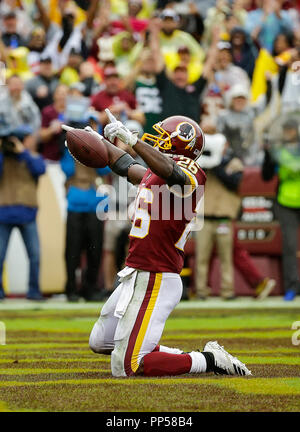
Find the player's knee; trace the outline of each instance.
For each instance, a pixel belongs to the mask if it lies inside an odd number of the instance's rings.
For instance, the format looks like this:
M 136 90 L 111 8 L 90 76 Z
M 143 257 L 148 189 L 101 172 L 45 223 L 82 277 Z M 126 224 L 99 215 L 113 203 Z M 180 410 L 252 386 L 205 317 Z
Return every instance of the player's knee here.
M 100 341 L 100 344 L 98 339 L 97 341 L 94 337 L 95 336 L 91 334 L 89 340 L 89 346 L 92 351 L 100 354 L 102 349 L 102 345 Z
M 94 326 L 90 335 L 89 340 L 89 346 L 92 351 L 99 354 L 105 354 L 110 355 L 114 347 L 113 342 L 105 341 L 104 334 L 104 330 L 101 325 L 99 325 L 98 321 L 97 321 Z

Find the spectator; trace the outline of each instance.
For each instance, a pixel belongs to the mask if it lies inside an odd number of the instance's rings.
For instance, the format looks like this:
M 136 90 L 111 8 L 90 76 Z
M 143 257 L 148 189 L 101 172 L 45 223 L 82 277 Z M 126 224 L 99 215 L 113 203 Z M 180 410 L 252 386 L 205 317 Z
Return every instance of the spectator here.
M 300 139 L 298 122 L 295 118 L 285 121 L 282 127 L 282 136 L 276 138 L 280 145 L 272 149 L 269 144 L 265 144 L 265 156 L 262 168 L 262 176 L 265 181 L 269 181 L 277 172 L 279 181 L 277 196 L 277 202 L 276 211 L 278 219 L 280 223 L 282 235 L 282 256 L 283 278 L 285 294 L 284 298 L 287 302 L 293 300 L 299 292 L 300 284 L 298 271 L 297 254 L 298 246 L 297 242 L 298 238 L 298 232 L 300 225 Z
M 136 15 L 141 18 L 148 18 L 150 14 L 154 8 L 153 2 L 150 0 L 142 0 L 142 9 L 139 8 L 140 0 L 133 1 L 129 0 L 108 0 L 108 3 L 111 3 L 111 12 L 112 16 L 125 16 L 131 14 Z M 137 4 L 137 6 L 130 8 L 130 4 Z
M 221 111 L 217 120 L 217 128 L 218 132 L 223 134 L 226 138 L 235 155 L 247 165 L 252 164 L 256 161 L 257 151 L 257 146 L 255 145 L 254 124 L 255 113 L 248 103 L 249 92 L 248 88 L 240 84 L 235 84 L 227 93 L 227 109 Z
M 39 73 L 35 77 L 31 79 L 26 82 L 26 88 L 41 111 L 45 107 L 53 103 L 53 96 L 55 89 L 58 84 L 58 80 L 53 71 L 52 62 L 50 57 L 41 57 L 39 65 Z
M 118 70 L 119 75 L 123 77 L 127 75 L 132 67 L 135 63 L 140 55 L 143 48 L 143 41 L 137 41 L 131 33 L 127 32 L 121 32 L 112 38 L 112 49 L 114 57 L 115 64 Z
M 1 29 L 3 26 L 3 19 L 5 19 L 5 16 L 9 14 L 14 13 L 16 17 L 16 32 L 24 39 L 22 40 L 27 40 L 29 35 L 32 30 L 33 25 L 32 21 L 32 17 L 28 9 L 28 4 L 23 4 L 18 0 L 2 0 L 0 4 Z
M 90 53 L 89 53 L 94 59 L 98 58 L 102 51 L 102 40 L 104 40 L 104 49 L 105 51 L 109 50 L 111 55 L 112 51 L 112 40 L 111 36 L 118 33 L 113 27 L 112 22 L 110 16 L 110 2 L 107 0 L 100 4 L 98 16 L 95 20 L 91 20 L 87 25 L 89 29 L 90 38 L 91 42 Z M 108 59 L 112 61 L 112 58 Z
M 68 207 L 67 220 L 65 258 L 66 262 L 67 278 L 65 292 L 69 301 L 78 301 L 81 295 L 87 301 L 99 301 L 101 297 L 98 285 L 98 280 L 102 251 L 103 227 L 103 220 L 98 219 L 96 213 L 97 205 L 106 197 L 97 195 L 96 179 L 99 175 L 103 176 L 110 172 L 110 168 L 91 169 L 75 161 L 66 148 L 60 163 L 63 170 L 66 176 L 66 187 Z M 77 291 L 76 280 L 76 270 L 80 268 L 82 252 L 86 251 L 87 267 L 83 279 L 81 288 L 79 292 Z M 91 116 L 89 122 L 91 127 L 96 130 L 98 129 L 98 122 L 97 117 Z
M 23 127 L 30 127 L 34 134 L 40 128 L 40 112 L 29 93 L 24 88 L 24 84 L 21 78 L 16 75 L 12 75 L 7 81 L 7 86 L 3 86 L 0 90 L 0 130 L 3 128 L 13 129 Z
M 203 37 L 203 42 L 206 46 L 210 46 L 213 35 L 213 28 L 217 26 L 223 39 L 230 33 L 232 26 L 244 26 L 246 20 L 247 14 L 244 8 L 235 2 L 231 5 L 229 4 L 230 2 L 226 0 L 217 0 L 215 6 L 214 6 L 207 10 L 207 15 L 204 22 L 205 29 Z
M 143 112 L 145 117 L 144 132 L 148 133 L 152 133 L 152 126 L 161 119 L 162 107 L 162 99 L 156 83 L 155 64 L 153 57 L 148 49 L 145 49 L 131 74 L 127 76 L 124 82 L 125 87 L 134 91 L 139 109 Z
M 81 54 L 81 51 L 77 51 L 73 48 L 72 48 L 69 54 L 67 63 L 61 72 L 60 77 L 60 82 L 68 86 L 79 81 L 79 72 L 80 66 L 83 61 L 83 58 Z
M 178 48 L 177 53 L 166 54 L 165 58 L 167 67 L 170 71 L 174 71 L 174 69 L 180 65 L 186 67 L 188 71 L 188 84 L 192 84 L 200 78 L 203 67 L 203 63 L 198 56 L 192 56 L 188 47 L 186 46 L 182 46 Z
M 293 33 L 281 32 L 276 37 L 274 41 L 273 49 L 272 54 L 274 58 L 276 63 L 280 66 L 284 64 L 289 60 L 290 60 L 293 50 L 294 42 Z
M 28 64 L 27 58 L 29 53 L 28 48 L 24 47 L 25 46 L 20 47 L 12 49 L 6 50 L 5 55 L 6 67 L 6 77 L 8 78 L 13 75 L 17 75 L 24 81 L 25 81 L 33 77 L 33 74 Z
M 252 79 L 253 72 L 257 55 L 257 50 L 252 41 L 243 28 L 239 27 L 235 27 L 232 31 L 230 41 L 231 45 L 231 49 L 233 64 L 243 69 L 247 73 L 250 80 Z
M 84 89 L 83 92 L 84 96 L 89 97 L 98 92 L 99 92 L 99 79 L 94 71 L 94 68 L 92 64 L 88 61 L 84 62 L 82 62 L 79 67 L 79 76 L 80 82 L 84 85 Z
M 148 19 L 141 18 L 141 14 L 139 11 L 144 8 L 145 2 L 141 3 L 140 1 L 132 1 L 124 5 L 125 8 L 122 13 L 120 2 L 118 5 L 118 14 L 111 14 L 111 9 L 114 9 L 114 5 L 108 0 L 106 0 L 101 3 L 95 25 L 93 29 L 92 20 L 93 14 L 90 15 L 90 20 L 87 24 L 92 35 L 93 43 L 90 55 L 91 54 L 95 59 L 99 54 L 99 49 L 101 53 L 101 39 L 114 39 L 110 37 L 117 35 L 121 32 L 126 32 L 133 36 L 136 41 L 141 40 L 148 24 Z M 94 10 L 94 16 L 96 13 L 96 7 Z
M 204 65 L 201 77 L 191 85 L 188 85 L 188 71 L 186 66 L 182 65 L 177 66 L 171 75 L 167 76 L 164 67 L 164 63 L 159 44 L 158 25 L 153 25 L 151 33 L 151 53 L 155 62 L 155 66 L 157 85 L 160 91 L 163 103 L 163 108 L 162 119 L 174 115 L 184 115 L 189 117 L 198 122 L 200 121 L 200 97 L 207 83 L 207 79 L 211 75 L 216 48 L 217 36 L 211 48 Z
M 300 109 L 300 87 L 299 76 L 300 54 L 300 48 L 293 50 L 293 51 L 289 60 L 284 64 L 280 68 L 278 83 L 278 89 L 281 95 L 281 112 L 295 111 Z
M 229 42 L 224 41 L 220 41 L 217 46 L 218 50 L 217 62 L 216 66 L 215 81 L 218 86 L 223 94 L 224 95 L 234 84 L 238 83 L 243 85 L 249 89 L 250 87 L 250 82 L 249 78 L 247 74 L 243 69 L 239 67 L 234 65 L 232 61 L 231 46 Z
M 282 10 L 282 0 L 255 0 L 258 8 L 248 13 L 248 15 L 245 26 L 245 30 L 248 31 L 254 41 L 261 47 L 266 49 L 270 52 L 272 52 L 274 40 L 279 33 L 283 31 L 292 31 L 293 23 L 287 11 Z
M 81 55 L 85 59 L 88 53 L 87 47 L 84 39 L 82 35 L 83 28 L 83 24 L 79 24 L 75 26 L 76 14 L 76 9 L 66 6 L 62 12 L 62 26 L 60 27 L 50 21 L 48 16 L 45 16 L 47 11 L 43 10 L 44 15 L 44 23 L 47 33 L 48 44 L 44 52 L 44 54 L 52 58 L 53 65 L 55 70 L 60 70 L 67 64 L 71 50 L 73 50 Z M 42 9 L 42 4 L 39 8 Z
M 9 11 L 4 15 L 3 19 L 3 23 L 2 40 L 5 46 L 12 49 L 17 48 L 21 46 L 26 46 L 26 42 L 25 40 L 17 30 L 17 26 L 18 22 L 16 13 L 13 11 Z
M 64 145 L 64 135 L 61 126 L 63 123 L 65 118 L 66 102 L 68 93 L 68 89 L 64 84 L 59 84 L 54 91 L 53 102 L 54 103 L 42 109 L 42 126 L 40 130 L 41 152 L 44 158 L 51 161 L 59 161 L 62 156 Z
M 112 113 L 116 116 L 123 119 L 130 119 L 135 120 L 142 124 L 143 124 L 145 119 L 143 113 L 136 108 L 136 100 L 133 94 L 127 90 L 121 89 L 121 81 L 117 69 L 113 67 L 107 67 L 104 71 L 104 81 L 105 89 L 94 95 L 91 100 L 91 104 L 99 113 L 99 120 L 103 127 L 107 122 L 107 116 L 105 112 L 105 108 L 109 108 Z
M 36 27 L 32 32 L 29 39 L 27 46 L 29 52 L 27 57 L 27 61 L 29 66 L 31 70 L 34 74 L 38 74 L 40 71 L 40 60 L 43 56 L 43 58 L 50 58 L 50 56 L 45 56 L 44 52 L 46 48 L 47 44 L 46 31 L 41 27 Z
M 38 206 L 37 197 L 37 189 L 38 179 L 45 171 L 45 166 L 43 158 L 29 148 L 33 145 L 34 140 L 34 136 L 21 136 L 20 132 L 16 133 L 11 130 L 9 139 L 2 136 L 0 148 L 0 300 L 5 297 L 3 289 L 2 278 L 3 265 L 11 233 L 14 228 L 18 228 L 23 239 L 29 260 L 29 287 L 27 293 L 27 299 L 36 300 L 42 300 L 43 297 L 40 291 L 39 282 L 39 265 L 40 261 L 39 238 L 37 229 L 36 218 Z
M 216 134 L 213 126 L 209 125 L 209 131 L 206 125 L 202 125 L 204 132 L 210 132 L 210 134 L 206 134 L 206 151 L 210 151 L 210 156 L 204 158 L 210 160 L 207 164 L 200 158 L 199 162 L 202 167 L 211 166 L 211 168 L 206 170 L 207 179 L 206 184 L 206 193 L 204 205 L 204 225 L 201 231 L 196 231 L 196 263 L 197 273 L 196 282 L 197 296 L 201 299 L 206 299 L 210 292 L 207 286 L 209 264 L 214 245 L 217 244 L 217 250 L 221 265 L 221 296 L 226 300 L 231 300 L 235 298 L 234 289 L 233 254 L 233 222 L 237 217 L 240 207 L 241 199 L 236 192 L 242 179 L 243 169 L 243 164 L 234 154 L 230 148 L 226 148 L 226 138 L 221 134 Z M 213 162 L 209 159 L 214 159 Z
M 146 30 L 148 23 L 148 19 L 144 19 L 139 17 L 140 12 L 142 11 L 143 5 L 143 0 L 128 0 L 128 10 L 127 15 L 122 16 L 121 20 L 113 20 L 112 25 L 115 29 L 119 29 L 119 31 L 127 30 L 131 33 L 136 33 L 138 34 L 143 32 Z
M 181 46 L 187 46 L 192 56 L 198 56 L 199 59 L 203 61 L 204 57 L 204 51 L 196 40 L 188 33 L 184 31 L 178 29 L 179 23 L 179 17 L 174 10 L 170 9 L 166 9 L 161 12 L 160 19 L 161 17 L 160 25 L 159 42 L 162 54 L 165 56 L 171 53 L 176 53 Z
M 195 3 L 196 2 L 190 2 L 182 5 L 181 4 L 175 5 L 175 10 L 179 13 L 181 20 L 181 24 L 180 28 L 185 31 L 191 34 L 199 44 L 201 42 L 204 30 L 204 21 L 201 14 L 199 9 Z
M 233 253 L 233 260 L 235 268 L 237 269 L 250 286 L 254 293 L 254 297 L 259 300 L 262 300 L 268 296 L 272 292 L 276 285 L 276 281 L 269 277 L 264 277 L 254 264 L 247 250 L 245 249 L 239 244 L 237 236 L 237 232 L 236 231 L 234 236 Z
M 221 110 L 225 109 L 225 104 L 223 96 L 221 91 L 219 87 L 211 80 L 208 85 L 203 97 L 201 109 L 202 110 L 201 117 L 201 121 L 210 123 L 216 125 L 217 123 L 217 119 L 221 111 Z
M 255 64 L 251 87 L 252 99 L 253 103 L 257 106 L 262 103 L 260 102 L 267 98 L 270 87 L 268 87 L 268 80 L 274 85 L 276 80 L 279 79 L 278 84 L 278 89 L 280 93 L 282 90 L 286 68 L 285 70 L 286 65 L 290 65 L 295 54 L 295 50 L 293 48 L 293 39 L 291 35 L 285 32 L 278 34 L 274 41 L 272 53 L 269 53 L 265 48 L 261 48 Z

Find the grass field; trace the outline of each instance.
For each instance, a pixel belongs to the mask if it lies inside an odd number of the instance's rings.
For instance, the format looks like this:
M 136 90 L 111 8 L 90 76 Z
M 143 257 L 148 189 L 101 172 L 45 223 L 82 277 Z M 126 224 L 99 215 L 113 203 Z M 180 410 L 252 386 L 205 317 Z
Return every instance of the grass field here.
M 17 303 L 16 307 L 7 303 L 0 305 L 0 319 L 6 326 L 6 345 L 0 345 L 0 411 L 52 411 L 154 412 L 241 411 L 300 411 L 300 346 L 293 345 L 291 337 L 295 331 L 291 329 L 292 323 L 300 320 L 300 308 L 298 303 L 290 307 L 270 306 L 248 307 L 246 303 L 238 304 L 210 303 L 206 306 L 196 302 L 182 302 L 168 320 L 161 343 L 171 347 L 179 347 L 187 351 L 200 348 L 209 340 L 217 340 L 229 351 L 240 358 L 252 371 L 254 377 L 221 377 L 210 374 L 196 375 L 183 375 L 178 377 L 117 379 L 110 376 L 110 358 L 92 353 L 88 346 L 89 333 L 99 313 L 99 306 L 94 304 L 69 305 L 49 303 L 46 307 L 29 302 Z

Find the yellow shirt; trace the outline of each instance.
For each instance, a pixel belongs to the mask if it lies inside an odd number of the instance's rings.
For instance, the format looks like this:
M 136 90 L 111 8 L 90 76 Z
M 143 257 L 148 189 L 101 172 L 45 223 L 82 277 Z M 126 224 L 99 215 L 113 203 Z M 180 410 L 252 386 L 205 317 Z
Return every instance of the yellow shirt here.
M 167 36 L 161 31 L 159 36 L 160 46 L 162 52 L 164 56 L 171 53 L 175 54 L 181 46 L 187 46 L 192 56 L 196 56 L 199 61 L 203 62 L 205 57 L 205 53 L 203 49 L 193 36 L 186 32 L 181 30 L 175 30 L 171 36 Z
M 197 56 L 193 56 L 190 61 L 187 67 L 188 71 L 188 83 L 190 84 L 196 81 L 200 78 L 202 71 L 203 67 L 203 63 Z M 180 55 L 177 53 L 168 53 L 164 55 L 165 63 L 168 70 L 172 71 L 181 63 L 180 59 Z
M 74 69 L 70 67 L 66 66 L 68 67 L 65 67 L 62 73 L 61 72 L 60 81 L 61 83 L 66 85 L 69 86 L 79 81 L 79 76 L 78 72 Z
M 118 15 L 120 16 L 127 15 L 128 11 L 128 1 L 126 0 L 111 0 L 111 10 L 112 14 Z M 154 5 L 149 2 L 149 0 L 143 0 L 143 5 L 142 9 L 138 15 L 138 18 L 150 18 L 152 13 L 154 9 Z

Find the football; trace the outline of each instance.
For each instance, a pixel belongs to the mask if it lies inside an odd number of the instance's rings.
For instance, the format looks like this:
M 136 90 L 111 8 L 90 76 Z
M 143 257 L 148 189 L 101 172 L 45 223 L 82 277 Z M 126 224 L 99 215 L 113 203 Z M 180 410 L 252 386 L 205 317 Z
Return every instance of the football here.
M 79 162 L 88 167 L 95 168 L 102 168 L 108 165 L 108 153 L 105 145 L 102 141 L 100 137 L 93 133 L 83 129 L 72 128 L 66 131 L 66 140 L 67 146 L 70 152 L 75 159 Z

